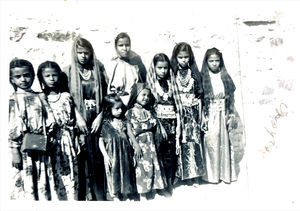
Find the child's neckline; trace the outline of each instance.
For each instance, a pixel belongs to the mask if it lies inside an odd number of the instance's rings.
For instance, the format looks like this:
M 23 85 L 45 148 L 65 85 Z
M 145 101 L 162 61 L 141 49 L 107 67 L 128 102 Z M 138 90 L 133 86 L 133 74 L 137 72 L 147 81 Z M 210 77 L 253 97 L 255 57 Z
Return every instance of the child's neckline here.
M 56 94 L 51 94 L 47 96 L 47 99 L 49 103 L 54 103 L 60 100 L 61 96 L 61 93 L 60 92 Z
M 21 89 L 17 89 L 15 92 L 15 93 L 20 94 L 30 93 L 34 93 L 35 92 L 31 89 L 25 90 Z

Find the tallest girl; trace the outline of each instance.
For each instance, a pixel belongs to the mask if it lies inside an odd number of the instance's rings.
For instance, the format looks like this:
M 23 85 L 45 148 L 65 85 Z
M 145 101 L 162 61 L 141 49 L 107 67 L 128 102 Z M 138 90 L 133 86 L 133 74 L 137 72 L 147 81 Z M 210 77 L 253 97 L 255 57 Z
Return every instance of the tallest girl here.
M 64 71 L 68 78 L 68 84 L 71 95 L 74 99 L 76 110 L 77 125 L 80 131 L 78 136 L 81 147 L 81 151 L 78 156 L 79 172 L 79 200 L 104 200 L 104 169 L 103 158 L 97 146 L 98 137 L 97 132 L 100 127 L 102 119 L 102 101 L 103 97 L 106 93 L 106 78 L 104 65 L 97 59 L 93 48 L 91 44 L 88 40 L 79 37 L 74 41 L 72 49 L 72 56 L 71 65 L 67 66 Z

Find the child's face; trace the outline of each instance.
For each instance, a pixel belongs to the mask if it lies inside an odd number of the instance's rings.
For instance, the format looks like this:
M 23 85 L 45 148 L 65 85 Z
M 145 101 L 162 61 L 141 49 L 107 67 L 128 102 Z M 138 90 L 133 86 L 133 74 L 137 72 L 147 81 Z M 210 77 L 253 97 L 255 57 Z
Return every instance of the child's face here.
M 26 90 L 28 89 L 32 86 L 33 80 L 33 76 L 29 70 L 28 67 L 16 67 L 11 69 L 11 79 L 10 79 L 13 84 L 17 86 L 15 87 L 22 89 L 22 90 Z
M 187 67 L 189 63 L 190 59 L 190 54 L 186 51 L 180 51 L 177 56 L 176 59 L 177 57 L 177 61 L 179 65 L 183 68 Z
M 139 94 L 137 97 L 136 102 L 140 105 L 144 107 L 145 106 L 149 103 L 149 90 L 147 89 L 143 89 Z
M 84 65 L 89 61 L 92 54 L 88 48 L 86 48 L 78 46 L 77 50 L 76 54 L 77 52 L 77 56 L 78 62 L 82 65 Z
M 164 79 L 168 73 L 169 67 L 167 62 L 165 61 L 158 61 L 155 67 L 156 75 L 158 80 Z
M 122 58 L 127 58 L 129 54 L 131 48 L 130 43 L 128 38 L 122 38 L 117 41 L 116 50 L 117 54 Z
M 121 116 L 122 112 L 122 104 L 120 103 L 118 103 L 114 105 L 111 109 L 112 116 L 115 118 L 119 118 Z
M 210 69 L 210 70 L 215 71 L 217 71 L 220 65 L 220 57 L 218 55 L 214 54 L 213 54 L 209 56 L 207 60 L 207 63 Z
M 44 69 L 43 69 L 42 73 L 43 81 L 45 85 L 46 86 L 50 88 L 53 88 L 57 86 L 59 81 L 59 75 L 57 71 L 55 70 L 57 69 L 51 68 L 46 68 Z

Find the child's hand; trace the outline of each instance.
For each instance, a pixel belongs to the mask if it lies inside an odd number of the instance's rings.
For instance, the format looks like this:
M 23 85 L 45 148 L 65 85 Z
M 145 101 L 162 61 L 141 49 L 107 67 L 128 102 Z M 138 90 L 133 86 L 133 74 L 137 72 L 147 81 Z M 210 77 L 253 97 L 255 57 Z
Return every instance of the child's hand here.
M 228 129 L 230 132 L 232 129 L 236 129 L 238 126 L 238 122 L 234 115 L 230 115 L 227 121 Z
M 91 133 L 96 133 L 100 127 L 101 123 L 101 117 L 99 114 L 95 119 L 92 124 L 91 131 Z
M 179 138 L 176 138 L 176 155 L 179 155 L 181 152 L 181 148 Z
M 165 141 L 166 139 L 167 141 L 168 137 L 167 133 L 164 127 L 162 125 L 161 130 L 162 136 Z
M 201 125 L 201 129 L 203 132 L 207 132 L 208 130 L 208 119 L 204 117 L 203 119 L 202 117 Z
M 14 148 L 11 149 L 12 155 L 12 166 L 18 169 L 19 170 L 23 169 L 22 168 L 22 159 L 21 154 L 19 150 L 20 149 Z
M 89 134 L 89 131 L 86 124 L 85 120 L 82 118 L 77 118 L 77 123 L 76 121 L 77 125 L 77 126 L 82 133 L 86 135 Z
M 134 153 L 136 158 L 138 159 L 142 158 L 142 151 L 139 145 L 135 145 L 134 149 L 135 153 Z
M 105 157 L 104 155 L 104 161 L 106 165 L 110 168 L 112 167 L 112 163 L 111 160 L 107 154 Z

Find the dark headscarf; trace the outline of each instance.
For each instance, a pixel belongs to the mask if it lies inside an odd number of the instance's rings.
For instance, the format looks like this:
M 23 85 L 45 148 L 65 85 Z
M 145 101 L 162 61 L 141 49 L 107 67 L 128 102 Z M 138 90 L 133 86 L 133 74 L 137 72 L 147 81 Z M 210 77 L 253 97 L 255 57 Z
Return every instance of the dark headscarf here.
M 150 89 L 149 86 L 145 83 L 137 83 L 133 85 L 130 96 L 128 104 L 128 109 L 133 107 L 133 105 L 134 105 L 139 94 L 143 89 L 148 89 L 150 93 Z M 149 103 L 149 107 L 151 105 L 150 101 Z
M 194 83 L 195 89 L 195 96 L 198 98 L 202 98 L 203 93 L 202 84 L 202 78 L 197 66 L 194 56 L 191 46 L 187 43 L 183 42 L 180 42 L 174 47 L 171 59 L 171 64 L 173 71 L 174 69 L 174 74 L 176 77 L 180 68 L 181 68 L 178 63 L 176 57 L 180 51 L 185 51 L 189 53 L 190 57 L 189 63 L 187 67 L 187 69 L 190 69 L 191 71 L 191 76 L 195 81 L 195 85 Z
M 234 93 L 236 88 L 232 79 L 226 70 L 222 54 L 217 48 L 211 48 L 206 51 L 203 61 L 201 73 L 202 77 L 203 88 L 204 94 L 204 103 L 205 109 L 204 111 L 206 116 L 208 113 L 208 109 L 209 101 L 213 99 L 214 95 L 210 77 L 209 75 L 209 71 L 211 71 L 207 63 L 207 59 L 212 55 L 218 55 L 220 58 L 220 66 L 218 71 L 213 73 L 219 73 L 219 71 L 221 75 L 221 79 L 223 83 L 225 92 L 225 96 L 226 112 L 230 114 L 234 112 Z

